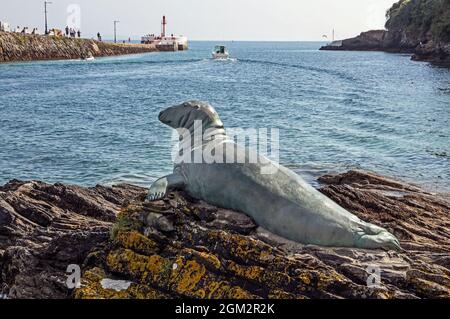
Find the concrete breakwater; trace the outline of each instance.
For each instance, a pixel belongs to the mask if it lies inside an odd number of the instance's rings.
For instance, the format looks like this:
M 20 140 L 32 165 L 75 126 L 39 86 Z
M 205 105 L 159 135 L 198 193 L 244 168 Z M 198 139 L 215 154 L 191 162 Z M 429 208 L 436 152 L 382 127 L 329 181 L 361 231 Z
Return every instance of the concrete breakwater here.
M 90 56 L 96 57 L 135 54 L 158 51 L 154 45 L 140 44 L 118 44 L 103 42 L 87 39 L 78 39 L 62 37 L 34 35 L 4 32 L 0 32 L 0 62 L 30 61 L 37 60 L 77 59 Z

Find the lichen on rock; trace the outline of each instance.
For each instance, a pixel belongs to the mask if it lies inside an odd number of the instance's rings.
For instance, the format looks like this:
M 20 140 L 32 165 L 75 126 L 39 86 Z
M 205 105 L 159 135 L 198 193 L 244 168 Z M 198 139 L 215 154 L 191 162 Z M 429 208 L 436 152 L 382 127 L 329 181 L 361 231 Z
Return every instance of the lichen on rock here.
M 51 185 L 38 182 L 13 181 L 0 188 L 0 293 L 7 294 L 9 298 L 157 298 L 264 298 L 287 299 L 325 298 L 450 298 L 450 199 L 448 195 L 430 193 L 418 187 L 374 174 L 360 171 L 351 171 L 343 174 L 323 176 L 321 191 L 348 210 L 365 220 L 383 227 L 394 233 L 401 241 L 403 252 L 303 245 L 285 240 L 258 227 L 252 219 L 242 213 L 221 209 L 193 199 L 181 192 L 172 192 L 163 200 L 150 203 L 143 202 L 147 190 L 127 185 L 108 187 L 84 188 L 59 184 Z M 68 264 L 79 264 L 82 270 L 81 287 L 73 291 L 64 286 L 67 276 L 66 269 Z M 379 283 L 371 277 L 374 269 L 380 272 Z M 121 289 L 114 289 L 114 283 L 126 283 Z
M 140 199 L 123 208 L 118 221 L 124 218 L 141 225 L 132 231 L 119 232 L 107 257 L 105 272 L 130 280 L 168 294 L 173 297 L 206 298 L 407 298 L 449 296 L 449 283 L 448 268 L 424 262 L 414 249 L 402 253 L 343 248 L 328 248 L 296 244 L 282 239 L 270 233 L 263 236 L 252 220 L 245 215 L 210 206 L 200 201 L 194 201 L 180 192 L 172 192 L 165 200 L 146 204 Z M 336 201 L 362 218 L 387 228 L 400 235 L 406 248 L 416 248 L 410 244 L 411 237 L 406 235 L 405 228 L 411 230 L 413 226 L 407 225 L 411 213 L 419 213 L 417 224 L 423 229 L 423 218 L 430 218 L 428 210 L 448 213 L 449 205 L 446 199 L 438 199 L 417 187 L 365 172 L 353 171 L 339 176 L 325 176 L 320 179 L 326 185 L 322 191 Z M 367 281 L 370 275 L 367 268 L 372 266 L 379 267 L 383 273 L 380 286 L 368 288 Z M 448 249 L 448 234 L 433 238 L 443 240 L 440 244 L 415 237 L 417 241 L 433 246 L 435 251 L 443 253 Z M 426 258 L 436 258 L 431 251 Z M 419 202 L 425 204 L 426 209 L 420 208 Z M 415 197 L 415 205 L 408 200 Z M 428 202 L 433 197 L 434 204 Z M 239 224 L 246 226 L 239 228 Z

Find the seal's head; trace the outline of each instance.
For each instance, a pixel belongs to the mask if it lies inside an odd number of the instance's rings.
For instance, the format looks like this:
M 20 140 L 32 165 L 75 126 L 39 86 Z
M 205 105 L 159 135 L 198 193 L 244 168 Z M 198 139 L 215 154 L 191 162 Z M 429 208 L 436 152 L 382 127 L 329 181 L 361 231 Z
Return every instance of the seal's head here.
M 189 101 L 178 105 L 170 107 L 163 111 L 159 115 L 159 120 L 163 123 L 175 129 L 184 128 L 192 131 L 194 127 L 194 121 L 201 121 L 203 129 L 211 129 L 209 128 L 223 129 L 223 124 L 218 114 L 212 106 L 206 103 L 198 101 Z

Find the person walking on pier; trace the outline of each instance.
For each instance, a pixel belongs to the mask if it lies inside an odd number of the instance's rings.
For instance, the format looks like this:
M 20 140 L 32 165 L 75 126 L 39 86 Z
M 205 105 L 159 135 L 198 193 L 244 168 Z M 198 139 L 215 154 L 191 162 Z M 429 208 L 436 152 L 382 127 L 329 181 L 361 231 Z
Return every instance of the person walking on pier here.
M 69 35 L 69 28 L 67 25 L 65 28 L 65 34 L 67 38 Z
M 98 41 L 100 41 L 101 43 L 102 39 L 100 32 L 98 32 L 97 35 Z
M 77 32 L 78 38 L 81 38 L 81 32 L 79 29 Z

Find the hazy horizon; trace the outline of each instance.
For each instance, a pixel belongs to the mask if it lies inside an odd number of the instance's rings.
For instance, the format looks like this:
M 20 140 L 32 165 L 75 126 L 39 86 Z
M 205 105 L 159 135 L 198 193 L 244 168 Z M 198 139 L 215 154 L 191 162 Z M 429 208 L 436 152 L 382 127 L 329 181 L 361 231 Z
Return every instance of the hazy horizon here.
M 117 29 L 118 38 L 123 39 L 130 37 L 135 40 L 148 33 L 160 34 L 160 24 L 162 15 L 166 15 L 168 20 L 168 33 L 186 35 L 190 40 L 255 41 L 324 41 L 323 34 L 331 39 L 332 30 L 335 29 L 336 39 L 352 37 L 364 31 L 384 28 L 386 10 L 398 0 L 317 0 L 313 2 L 304 0 L 247 0 L 223 2 L 208 0 L 169 0 L 161 1 L 129 0 L 125 3 L 117 0 L 54 0 L 48 6 L 48 15 L 49 27 L 64 28 L 71 13 L 67 10 L 72 3 L 80 7 L 80 24 L 83 37 L 94 37 L 99 31 L 105 40 L 113 37 L 113 20 L 120 20 Z M 8 22 L 13 26 L 27 26 L 31 28 L 38 27 L 42 33 L 44 29 L 44 0 L 16 0 L 2 3 L 2 9 L 0 13 L 0 21 Z

